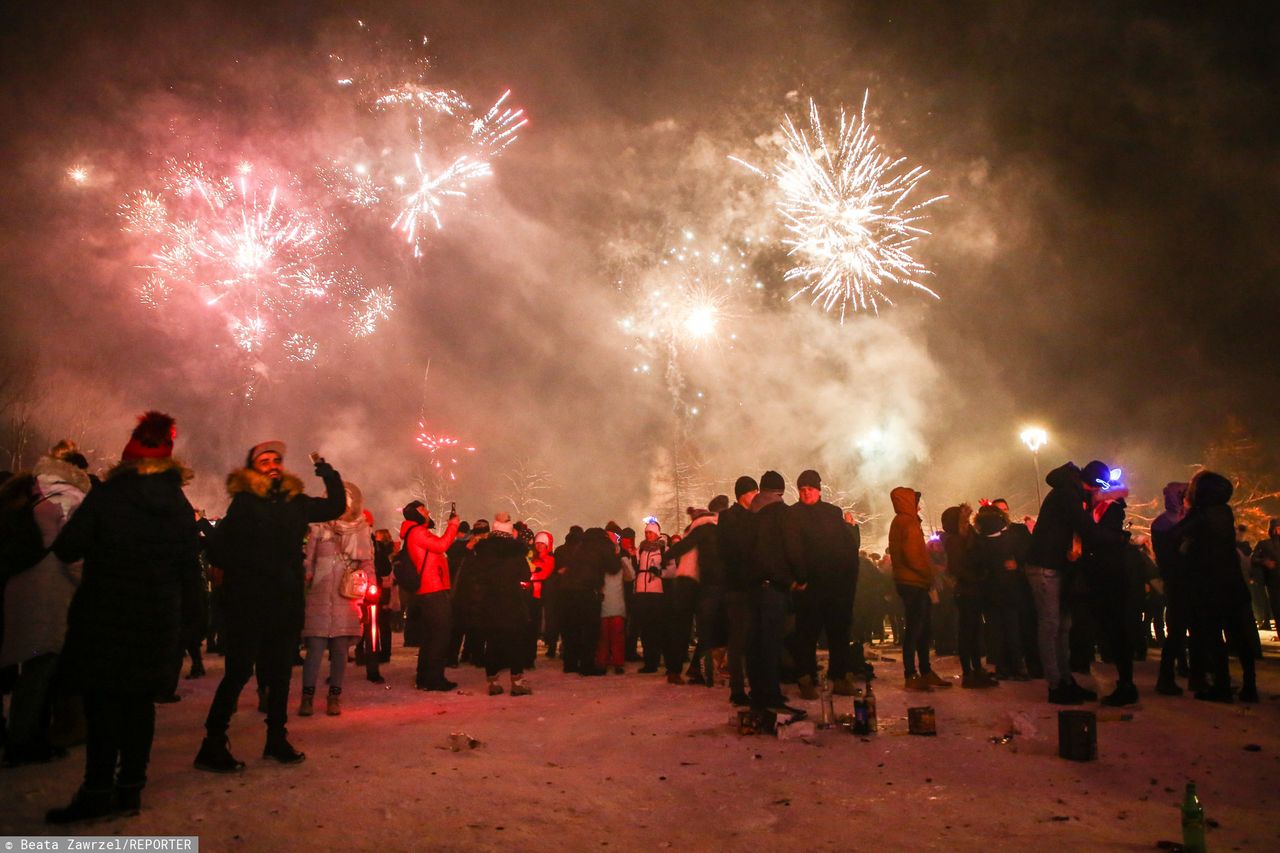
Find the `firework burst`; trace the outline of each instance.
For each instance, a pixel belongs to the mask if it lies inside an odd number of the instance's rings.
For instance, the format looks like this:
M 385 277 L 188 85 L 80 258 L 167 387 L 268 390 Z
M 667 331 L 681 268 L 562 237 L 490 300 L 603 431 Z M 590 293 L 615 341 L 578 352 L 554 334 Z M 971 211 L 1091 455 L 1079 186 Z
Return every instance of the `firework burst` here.
M 453 482 L 457 481 L 456 470 L 459 456 L 464 453 L 475 453 L 475 446 L 465 446 L 460 439 L 446 435 L 427 432 L 425 423 L 420 420 L 418 434 L 415 440 L 428 451 L 431 466 L 444 477 Z
M 358 335 L 370 334 L 392 308 L 390 292 L 366 289 L 358 273 L 337 263 L 334 241 L 341 231 L 337 224 L 294 198 L 301 194 L 294 181 L 275 182 L 254 177 L 252 164 L 242 163 L 235 179 L 217 176 L 200 162 L 167 160 L 158 191 L 143 189 L 128 194 L 119 209 L 122 230 L 141 242 L 147 252 L 145 281 L 139 286 L 139 299 L 149 307 L 160 308 L 181 296 L 194 297 L 205 309 L 219 312 L 237 349 L 257 357 L 271 344 L 277 344 L 289 362 L 312 362 L 320 349 L 316 338 L 301 326 L 318 320 L 317 309 L 349 311 L 349 329 Z
M 920 281 L 931 273 L 913 254 L 918 238 L 929 233 L 920 226 L 925 208 L 947 196 L 938 196 L 919 202 L 911 200 L 920 182 L 930 173 L 921 167 L 907 168 L 905 158 L 892 158 L 883 152 L 866 120 L 866 96 L 857 114 L 842 109 L 833 135 L 823 124 L 816 104 L 810 100 L 807 128 L 799 126 L 788 115 L 782 125 L 783 153 L 768 171 L 736 160 L 776 184 L 782 196 L 778 205 L 789 234 L 784 243 L 794 264 L 784 278 L 802 284 L 792 298 L 805 294 L 829 312 L 838 305 L 842 322 L 847 310 L 878 312 L 880 302 L 893 306 L 891 289 L 919 290 L 937 299 L 939 295 Z

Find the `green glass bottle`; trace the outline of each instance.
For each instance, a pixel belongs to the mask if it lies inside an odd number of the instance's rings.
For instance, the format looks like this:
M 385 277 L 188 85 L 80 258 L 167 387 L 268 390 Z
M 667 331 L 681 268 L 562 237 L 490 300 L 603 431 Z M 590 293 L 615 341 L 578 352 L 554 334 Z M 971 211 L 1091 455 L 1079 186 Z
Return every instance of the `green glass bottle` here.
M 1204 810 L 1197 796 L 1195 783 L 1187 783 L 1186 792 L 1181 808 L 1182 839 L 1183 849 L 1187 853 L 1206 853 L 1206 845 Z

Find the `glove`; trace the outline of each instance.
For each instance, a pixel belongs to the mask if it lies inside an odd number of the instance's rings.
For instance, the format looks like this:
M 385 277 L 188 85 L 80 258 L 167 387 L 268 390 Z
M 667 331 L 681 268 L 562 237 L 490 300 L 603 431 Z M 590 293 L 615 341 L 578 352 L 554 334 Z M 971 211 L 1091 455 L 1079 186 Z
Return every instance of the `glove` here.
M 338 476 L 337 472 L 328 462 L 323 459 L 318 459 L 315 464 L 315 474 L 322 479 L 327 479 Z

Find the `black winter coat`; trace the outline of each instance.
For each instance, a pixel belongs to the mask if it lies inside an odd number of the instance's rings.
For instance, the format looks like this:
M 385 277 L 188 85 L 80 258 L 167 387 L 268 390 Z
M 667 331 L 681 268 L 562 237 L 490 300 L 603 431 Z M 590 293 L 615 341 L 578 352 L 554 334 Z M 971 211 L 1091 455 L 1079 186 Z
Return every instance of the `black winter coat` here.
M 1098 527 L 1087 508 L 1087 496 L 1078 481 L 1078 474 L 1069 463 L 1053 470 L 1046 477 L 1046 482 L 1052 489 L 1045 497 L 1031 536 L 1031 541 L 1026 564 L 1063 572 L 1071 565 L 1068 558 L 1072 545 L 1073 535 L 1078 535 L 1085 550 L 1108 544 L 1123 544 L 1127 536 L 1117 536 Z
M 207 546 L 210 562 L 224 572 L 222 604 L 229 624 L 268 622 L 283 631 L 302 630 L 305 607 L 303 545 L 310 524 L 337 519 L 346 510 L 346 496 L 340 474 L 324 465 L 325 498 L 305 496 L 302 481 L 288 473 L 278 482 L 250 469 L 240 469 L 229 475 L 227 483 L 232 500 L 224 518 L 217 524 Z
M 523 543 L 509 536 L 492 535 L 476 545 L 473 557 L 468 564 L 468 572 L 473 573 L 480 592 L 481 606 L 479 615 L 480 627 L 487 632 L 521 630 L 528 624 L 531 593 L 528 585 L 530 580 L 530 567 L 527 559 L 528 549 Z
M 1080 562 L 1080 567 L 1087 580 L 1090 589 L 1101 595 L 1121 594 L 1131 586 L 1126 549 L 1130 535 L 1124 530 L 1125 504 L 1123 499 L 1110 503 L 1097 525 L 1098 530 L 1107 536 L 1085 547 Z
M 566 560 L 566 571 L 561 577 L 560 589 L 565 590 L 603 592 L 604 574 L 618 564 L 618 558 L 611 541 L 603 528 L 594 527 L 585 531 L 581 538 L 568 547 L 568 552 L 564 555 Z M 557 567 L 562 565 L 557 557 Z
M 83 579 L 70 604 L 63 659 L 77 687 L 87 690 L 155 694 L 164 688 L 170 677 L 179 646 L 183 588 L 200 582 L 199 543 L 194 511 L 181 489 L 187 472 L 172 459 L 150 459 L 116 465 L 101 484 L 92 489 L 51 546 L 58 559 L 68 563 L 83 559 Z
M 1171 534 L 1180 544 L 1180 550 L 1185 557 L 1193 598 L 1202 606 L 1208 607 L 1222 615 L 1230 614 L 1249 603 L 1250 595 L 1240 567 L 1240 559 L 1236 547 L 1234 514 L 1228 502 L 1233 490 L 1231 483 L 1219 475 L 1206 473 L 1198 476 L 1195 489 L 1191 496 L 1192 505 L 1184 518 L 1173 527 Z
M 737 502 L 720 513 L 715 527 L 718 538 L 718 551 L 725 575 L 726 589 L 733 591 L 746 591 L 749 587 L 750 565 L 755 536 L 755 519 L 751 512 Z
M 754 516 L 756 532 L 748 578 L 750 587 L 758 587 L 767 582 L 782 591 L 789 591 L 796 580 L 795 571 L 789 561 L 786 546 L 786 526 L 787 506 L 778 494 L 761 491 L 753 500 L 751 510 Z
M 821 587 L 845 586 L 856 584 L 859 568 L 860 532 L 857 527 L 846 524 L 839 508 L 823 500 L 811 505 L 797 503 L 788 507 L 784 518 L 788 564 L 792 567 L 799 583 L 811 583 Z

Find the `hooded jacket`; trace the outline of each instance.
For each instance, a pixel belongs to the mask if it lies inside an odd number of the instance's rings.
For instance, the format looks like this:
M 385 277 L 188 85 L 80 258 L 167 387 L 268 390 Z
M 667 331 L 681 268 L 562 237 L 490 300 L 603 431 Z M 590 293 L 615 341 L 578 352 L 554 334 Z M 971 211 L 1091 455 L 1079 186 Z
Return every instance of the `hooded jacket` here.
M 945 509 L 941 517 L 943 531 L 943 543 L 947 561 L 947 572 L 956 581 L 956 594 L 964 596 L 976 596 L 981 594 L 983 585 L 988 578 L 985 563 L 975 558 L 974 549 L 976 538 L 972 527 L 961 524 L 961 509 L 958 505 Z
M 1268 525 L 1268 538 L 1258 543 L 1253 552 L 1251 559 L 1253 567 L 1258 570 L 1266 572 L 1275 572 L 1280 570 L 1280 518 L 1271 518 Z M 1268 560 L 1272 565 L 1267 565 Z
M 1067 570 L 1071 563 L 1069 556 L 1072 550 L 1073 537 L 1079 536 L 1085 550 L 1107 543 L 1123 544 L 1124 536 L 1117 542 L 1113 534 L 1099 529 L 1088 508 L 1088 498 L 1079 481 L 1078 470 L 1069 462 L 1047 473 L 1045 480 L 1051 490 L 1045 497 L 1032 532 L 1030 548 L 1027 557 L 1027 564 L 1059 572 Z
M 121 462 L 88 494 L 52 544 L 52 552 L 65 564 L 83 560 L 83 577 L 68 610 L 63 661 L 77 686 L 84 689 L 156 694 L 167 685 L 178 653 L 183 585 L 199 577 L 198 536 L 194 512 L 181 487 L 190 473 L 170 457 Z M 301 563 L 301 542 L 299 537 L 297 561 Z
M 307 542 L 304 566 L 307 580 L 304 621 L 302 637 L 357 637 L 361 635 L 362 599 L 348 599 L 339 594 L 347 566 L 365 573 L 367 580 L 375 577 L 373 544 L 368 523 L 357 513 L 348 512 L 341 521 L 312 525 Z
M 796 572 L 798 581 L 802 583 L 814 583 L 826 589 L 846 588 L 857 581 L 859 565 L 860 532 L 857 527 L 846 524 L 839 508 L 832 504 L 821 500 L 811 505 L 798 502 L 788 507 L 785 526 L 788 562 Z
M 1185 580 L 1186 576 L 1185 559 L 1179 549 L 1180 542 L 1172 534 L 1172 530 L 1183 517 L 1185 510 L 1183 502 L 1188 486 L 1185 482 L 1171 482 L 1166 485 L 1163 491 L 1165 510 L 1151 524 L 1151 542 L 1160 576 L 1167 582 L 1171 580 L 1176 584 Z
M 419 568 L 420 582 L 417 594 L 424 595 L 449 590 L 451 582 L 447 552 L 456 537 L 460 519 L 453 517 L 446 525 L 444 535 L 437 535 L 428 529 L 425 523 L 404 520 L 399 531 L 404 547 L 408 547 L 412 563 Z
M 934 577 L 934 568 L 926 549 L 919 512 L 919 495 L 910 487 L 896 487 L 889 493 L 895 514 L 890 526 L 888 547 L 895 583 L 920 588 L 931 588 Z
M 10 577 L 4 585 L 3 601 L 4 615 L 0 666 L 22 663 L 38 656 L 57 653 L 62 649 L 66 628 L 67 609 L 81 578 L 81 567 L 79 563 L 65 564 L 53 553 L 47 553 L 37 564 Z M 91 485 L 86 472 L 60 459 L 45 457 L 38 461 L 33 471 L 40 497 L 33 510 L 35 521 L 40 530 L 43 546 L 47 548 L 82 502 Z
M 216 525 L 206 544 L 209 561 L 223 572 L 222 599 L 226 614 L 233 623 L 266 621 L 286 632 L 301 631 L 304 612 L 304 539 L 311 524 L 336 519 L 346 511 L 346 493 L 339 473 L 324 465 L 325 498 L 306 496 L 302 482 L 293 474 L 285 474 L 278 482 L 250 468 L 237 469 L 227 477 L 227 487 L 232 499 L 224 518 Z
M 756 536 L 752 552 L 748 582 L 749 587 L 758 587 L 765 583 L 786 593 L 797 581 L 797 577 L 786 552 L 786 521 L 787 507 L 780 493 L 761 490 L 752 501 L 751 508 L 755 521 Z
M 567 566 L 565 572 L 561 577 L 561 589 L 600 592 L 603 588 L 605 574 L 616 565 L 618 558 L 611 540 L 603 528 L 594 527 L 586 530 L 572 547 L 567 557 Z
M 1218 614 L 1226 614 L 1249 603 L 1250 595 L 1240 568 L 1240 559 L 1236 550 L 1234 513 L 1228 504 L 1234 488 L 1226 478 L 1213 472 L 1203 471 L 1193 479 L 1188 494 L 1192 505 L 1185 516 L 1170 532 L 1180 541 L 1180 550 L 1185 557 L 1193 595 Z

